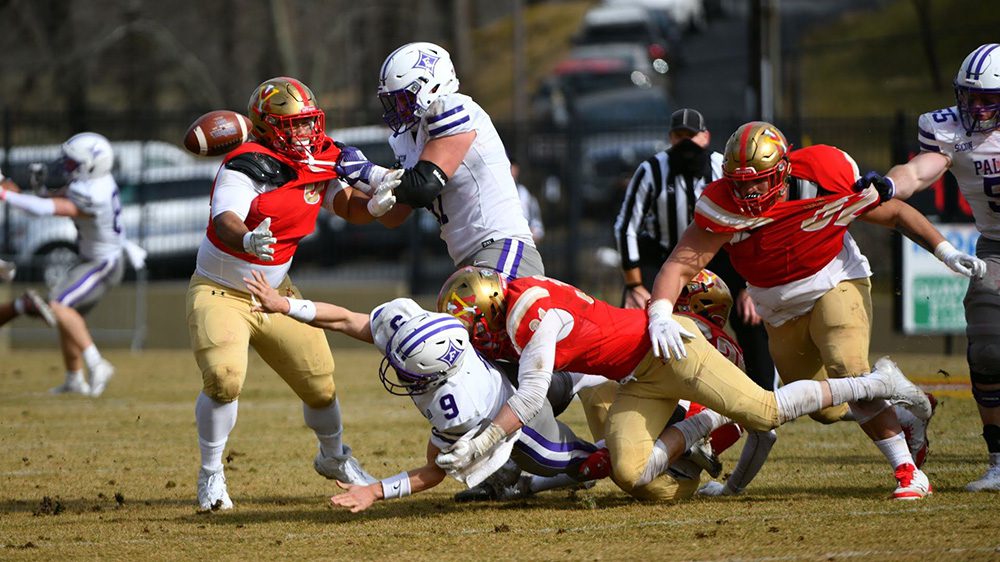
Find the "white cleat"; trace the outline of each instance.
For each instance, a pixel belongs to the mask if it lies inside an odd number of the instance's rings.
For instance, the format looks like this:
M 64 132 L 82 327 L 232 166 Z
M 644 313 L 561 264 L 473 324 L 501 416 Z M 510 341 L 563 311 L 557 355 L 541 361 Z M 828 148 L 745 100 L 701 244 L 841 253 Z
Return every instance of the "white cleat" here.
M 353 457 L 351 448 L 344 443 L 343 447 L 344 455 L 340 457 L 333 456 L 327 457 L 323 456 L 322 451 L 318 452 L 314 460 L 314 467 L 316 472 L 328 479 L 356 485 L 368 485 L 378 481 L 364 470 L 357 459 Z
M 28 289 L 22 297 L 24 305 L 25 311 L 30 315 L 41 317 L 49 326 L 54 327 L 57 325 L 57 319 L 54 312 L 46 301 L 33 289 Z
M 103 392 L 110 379 L 114 376 L 115 370 L 112 364 L 103 358 L 96 368 L 91 372 L 90 389 L 90 396 L 95 397 L 99 397 Z
M 9 283 L 12 282 L 15 277 L 16 273 L 16 267 L 14 263 L 3 260 L 0 260 L 0 281 Z
M 199 511 L 207 511 L 228 510 L 233 508 L 233 503 L 228 494 L 225 476 L 222 468 L 214 472 L 209 472 L 203 468 L 199 471 L 197 492 L 199 507 Z
M 990 466 L 982 477 L 977 480 L 970 482 L 965 489 L 970 492 L 980 492 L 985 491 L 1000 492 L 1000 464 Z
M 911 455 L 917 468 L 921 468 L 926 460 L 929 449 L 929 439 L 927 432 L 930 419 L 925 421 L 918 418 L 902 406 L 896 406 L 896 412 Z M 933 394 L 925 392 L 931 405 L 932 417 L 936 410 L 937 400 Z
M 897 480 L 898 485 L 894 492 L 892 498 L 898 500 L 915 500 L 922 499 L 932 493 L 932 488 L 926 475 L 912 464 L 906 463 L 898 467 L 895 471 L 894 475 Z
M 877 361 L 870 375 L 884 383 L 889 391 L 888 401 L 893 404 L 903 404 L 918 418 L 925 421 L 930 419 L 933 413 L 933 408 L 925 393 L 905 376 L 894 362 L 887 357 L 883 357 Z
M 50 394 L 80 394 L 89 396 L 91 392 L 91 388 L 87 381 L 81 376 L 80 377 L 67 375 L 65 382 L 61 385 L 50 389 Z

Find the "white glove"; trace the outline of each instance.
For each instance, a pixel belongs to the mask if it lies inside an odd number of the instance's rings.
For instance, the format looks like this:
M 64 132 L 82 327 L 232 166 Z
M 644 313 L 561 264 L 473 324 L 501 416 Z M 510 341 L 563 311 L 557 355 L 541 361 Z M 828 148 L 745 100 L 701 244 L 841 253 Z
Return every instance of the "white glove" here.
M 402 176 L 405 171 L 401 169 L 387 170 L 386 173 L 377 180 L 377 184 L 373 189 L 367 205 L 368 212 L 374 217 L 380 217 L 392 209 L 396 202 L 396 198 L 394 194 L 394 189 L 400 185 Z
M 976 278 L 980 278 L 985 275 L 987 267 L 984 261 L 974 256 L 969 255 L 959 251 L 949 241 L 943 241 L 934 249 L 934 255 L 952 270 L 967 277 Z
M 277 241 L 270 230 L 271 218 L 267 217 L 253 230 L 245 234 L 243 238 L 243 243 L 244 251 L 253 255 L 266 262 L 273 261 L 274 249 L 270 246 Z
M 686 358 L 687 354 L 683 341 L 693 339 L 695 335 L 687 331 L 672 317 L 673 303 L 666 299 L 658 299 L 651 304 L 648 309 L 648 329 L 654 356 L 659 357 L 664 360 L 668 360 L 672 357 L 679 360 Z
M 706 483 L 699 488 L 697 492 L 698 495 L 708 496 L 712 497 L 733 495 L 736 493 L 727 486 L 719 482 L 713 480 Z
M 441 452 L 436 458 L 435 462 L 439 467 L 448 472 L 464 470 L 476 459 L 502 440 L 506 435 L 502 429 L 492 422 L 487 429 L 474 438 L 463 437 L 454 444 Z

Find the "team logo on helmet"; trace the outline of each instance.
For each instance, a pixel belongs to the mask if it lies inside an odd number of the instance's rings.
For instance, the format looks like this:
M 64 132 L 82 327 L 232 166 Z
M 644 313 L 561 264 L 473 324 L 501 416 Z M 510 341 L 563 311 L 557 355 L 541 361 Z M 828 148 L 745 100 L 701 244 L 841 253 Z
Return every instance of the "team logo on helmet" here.
M 415 69 L 424 69 L 432 73 L 440 57 L 424 51 L 419 51 L 418 57 L 417 61 L 413 67 Z
M 451 343 L 449 343 L 449 346 L 445 353 L 437 359 L 449 365 L 454 365 L 455 362 L 459 357 L 461 355 L 462 349 L 458 347 Z

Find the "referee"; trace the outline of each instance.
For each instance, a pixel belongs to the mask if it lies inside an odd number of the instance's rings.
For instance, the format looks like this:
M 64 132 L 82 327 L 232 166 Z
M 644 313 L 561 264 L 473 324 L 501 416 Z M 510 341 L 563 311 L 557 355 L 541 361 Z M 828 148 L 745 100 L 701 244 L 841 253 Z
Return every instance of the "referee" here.
M 709 150 L 710 135 L 701 112 L 687 108 L 672 113 L 669 134 L 670 148 L 655 154 L 640 164 L 629 183 L 622 206 L 615 222 L 615 235 L 621 259 L 625 286 L 622 305 L 626 308 L 644 308 L 651 295 L 643 279 L 651 283 L 663 263 L 693 218 L 695 203 L 708 184 L 722 177 L 723 154 Z M 732 289 L 734 301 L 729 323 L 743 351 L 747 370 L 759 385 L 773 390 L 774 366 L 768 351 L 766 332 L 745 289 L 746 283 L 734 270 L 723 249 L 707 266 Z

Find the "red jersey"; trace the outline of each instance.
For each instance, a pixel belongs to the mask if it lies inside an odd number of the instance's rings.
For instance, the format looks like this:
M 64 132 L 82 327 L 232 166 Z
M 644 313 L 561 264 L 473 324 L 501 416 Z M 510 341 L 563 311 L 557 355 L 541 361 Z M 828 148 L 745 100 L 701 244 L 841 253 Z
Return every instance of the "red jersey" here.
M 872 188 L 854 193 L 853 186 L 858 176 L 857 166 L 847 154 L 832 146 L 817 145 L 789 152 L 792 177 L 816 183 L 820 195 L 812 198 L 779 202 L 760 216 L 747 216 L 740 213 L 734 199 L 733 182 L 725 177 L 707 186 L 696 205 L 695 224 L 710 232 L 735 234 L 725 246 L 734 267 L 750 284 L 764 289 L 811 277 L 832 261 L 843 248 L 845 234 L 850 223 L 860 215 L 879 205 L 878 193 Z
M 223 165 L 236 156 L 250 152 L 263 153 L 280 161 L 295 172 L 295 178 L 274 190 L 258 195 L 251 204 L 245 223 L 249 229 L 253 229 L 268 217 L 272 218 L 270 228 L 277 241 L 274 245 L 274 261 L 265 262 L 248 253 L 231 249 L 220 240 L 211 224 L 207 230 L 207 236 L 214 246 L 228 254 L 250 263 L 268 265 L 280 265 L 292 259 L 300 240 L 314 231 L 317 217 L 330 180 L 338 177 L 332 169 L 312 166 L 293 160 L 256 142 L 246 142 L 226 155 Z M 327 136 L 323 141 L 321 149 L 313 155 L 317 160 L 336 161 L 340 151 Z
M 716 325 L 695 314 L 687 312 L 676 312 L 675 310 L 674 314 L 690 318 L 694 321 L 710 344 L 714 347 L 727 359 L 739 368 L 740 370 L 745 372 L 745 364 L 741 348 L 723 329 Z
M 647 316 L 645 311 L 618 308 L 596 299 L 569 285 L 553 279 L 537 276 L 509 280 L 506 296 L 507 306 L 507 331 L 518 355 L 531 338 L 541 319 L 549 309 L 562 309 L 573 317 L 572 329 L 557 342 L 554 369 L 602 375 L 610 379 L 619 380 L 629 375 L 649 351 L 651 345 L 647 333 Z

